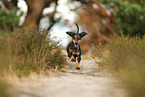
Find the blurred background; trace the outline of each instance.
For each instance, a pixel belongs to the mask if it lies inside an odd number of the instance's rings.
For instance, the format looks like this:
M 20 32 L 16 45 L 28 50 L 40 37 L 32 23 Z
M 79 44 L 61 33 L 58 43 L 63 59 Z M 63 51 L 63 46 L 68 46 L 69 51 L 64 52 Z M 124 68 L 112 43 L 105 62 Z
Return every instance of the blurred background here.
M 91 57 L 95 59 L 101 59 L 99 63 L 96 60 L 96 65 L 103 66 L 107 67 L 115 76 L 123 81 L 122 85 L 128 89 L 130 94 L 131 95 L 127 97 L 145 97 L 145 59 L 145 4 L 145 0 L 0 0 L 0 92 L 1 90 L 0 97 L 11 97 L 6 93 L 7 87 L 7 79 L 1 82 L 1 78 L 8 77 L 12 77 L 17 76 L 18 78 L 25 77 L 29 75 L 34 72 L 38 74 L 42 73 L 42 71 L 48 74 L 47 70 L 56 68 L 56 69 L 60 70 L 67 64 L 66 57 L 62 52 L 70 40 L 69 36 L 66 33 L 66 31 L 76 31 L 75 22 L 80 26 L 80 32 L 84 31 L 88 33 L 81 41 L 81 45 L 82 53 L 87 53 L 90 48 L 92 52 Z
M 116 33 L 120 34 L 120 32 L 122 32 L 126 35 L 133 36 L 138 35 L 142 36 L 145 32 L 144 25 L 145 27 L 145 1 L 143 0 L 1 0 L 0 3 L 0 30 L 4 30 L 8 27 L 12 32 L 15 27 L 16 27 L 28 29 L 35 29 L 40 30 L 44 29 L 49 30 L 52 36 L 57 36 L 56 40 L 61 40 L 61 44 L 65 47 L 69 41 L 68 37 L 65 32 L 68 31 L 73 30 L 71 31 L 76 31 L 76 27 L 75 27 L 74 23 L 78 23 L 80 27 L 80 31 L 85 31 L 89 33 L 82 41 L 81 46 L 82 44 L 82 50 L 83 52 L 87 52 L 89 48 L 93 45 L 95 45 L 99 42 L 106 43 L 107 41 L 111 41 L 109 37 L 110 37 L 111 34 Z

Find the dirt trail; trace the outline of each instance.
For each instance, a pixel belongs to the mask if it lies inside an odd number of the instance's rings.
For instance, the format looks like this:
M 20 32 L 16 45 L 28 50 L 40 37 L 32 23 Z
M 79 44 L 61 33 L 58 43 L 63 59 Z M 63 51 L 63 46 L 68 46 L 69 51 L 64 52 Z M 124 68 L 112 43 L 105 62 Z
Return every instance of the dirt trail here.
M 74 63 L 70 63 L 70 66 L 67 67 L 62 70 L 64 72 L 59 72 L 54 74 L 51 76 L 46 76 L 42 77 L 38 76 L 32 76 L 24 80 L 18 80 L 16 84 L 10 91 L 13 92 L 14 97 L 125 97 L 126 94 L 124 90 L 123 89 L 118 87 L 117 85 L 120 82 L 114 79 L 109 75 L 102 72 L 99 72 L 99 70 L 96 64 L 95 65 L 95 60 L 91 59 L 82 59 L 81 64 L 81 70 L 75 70 L 75 65 Z

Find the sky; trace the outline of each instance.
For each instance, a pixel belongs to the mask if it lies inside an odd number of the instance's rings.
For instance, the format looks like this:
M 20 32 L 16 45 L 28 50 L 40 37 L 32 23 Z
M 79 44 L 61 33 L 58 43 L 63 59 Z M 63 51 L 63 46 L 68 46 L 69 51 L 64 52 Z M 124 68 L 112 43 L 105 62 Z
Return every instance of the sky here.
M 56 37 L 56 41 L 60 41 L 61 43 L 64 47 L 68 44 L 69 40 L 68 35 L 67 36 L 66 31 L 70 31 L 70 28 L 69 27 L 61 26 L 58 24 L 57 24 L 52 28 L 51 33 L 51 35 L 52 37 Z

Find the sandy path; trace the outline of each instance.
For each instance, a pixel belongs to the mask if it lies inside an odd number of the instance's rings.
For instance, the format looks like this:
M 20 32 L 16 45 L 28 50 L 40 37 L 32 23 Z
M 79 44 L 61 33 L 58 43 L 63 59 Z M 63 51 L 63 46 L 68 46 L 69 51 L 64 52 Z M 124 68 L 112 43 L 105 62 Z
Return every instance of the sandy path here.
M 93 59 L 85 59 L 81 61 L 81 70 L 75 70 L 75 64 L 71 64 L 66 68 L 63 69 L 64 72 L 58 72 L 51 76 L 46 76 L 42 77 L 38 76 L 32 76 L 27 79 L 17 81 L 16 85 L 11 89 L 10 89 L 13 93 L 14 96 L 12 97 L 125 97 L 125 91 L 121 88 L 117 87 L 118 81 L 114 79 L 109 75 L 98 71 L 99 70 Z

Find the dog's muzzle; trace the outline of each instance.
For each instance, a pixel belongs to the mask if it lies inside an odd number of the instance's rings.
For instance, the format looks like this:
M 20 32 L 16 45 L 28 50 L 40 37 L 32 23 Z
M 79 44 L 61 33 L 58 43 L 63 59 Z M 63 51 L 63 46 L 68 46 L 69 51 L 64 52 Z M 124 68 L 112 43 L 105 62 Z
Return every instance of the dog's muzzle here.
M 80 43 L 76 42 L 74 44 L 75 48 L 77 48 L 79 44 Z

